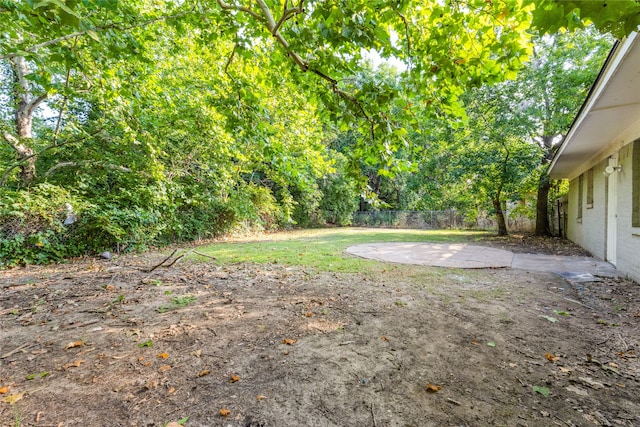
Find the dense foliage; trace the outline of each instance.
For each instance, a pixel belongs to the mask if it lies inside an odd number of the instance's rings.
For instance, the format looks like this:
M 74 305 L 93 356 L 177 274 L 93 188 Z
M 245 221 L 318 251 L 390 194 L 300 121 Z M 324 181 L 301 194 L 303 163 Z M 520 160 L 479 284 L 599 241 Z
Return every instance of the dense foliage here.
M 495 195 L 478 177 L 494 173 L 464 159 L 474 152 L 498 153 L 502 148 L 525 157 L 507 156 L 515 161 L 498 193 L 512 193 L 531 157 L 522 135 L 494 134 L 499 126 L 476 127 L 474 105 L 477 96 L 494 98 L 489 85 L 514 77 L 532 55 L 530 23 L 540 32 L 580 28 L 589 18 L 600 29 L 621 37 L 640 22 L 636 2 L 627 0 L 610 5 L 601 17 L 588 2 L 495 0 L 441 1 L 257 1 L 189 0 L 179 2 L 78 0 L 3 1 L 0 9 L 0 265 L 51 261 L 98 250 L 132 250 L 154 244 L 206 238 L 240 228 L 267 229 L 324 223 L 349 224 L 353 211 L 361 207 L 422 208 L 459 205 L 478 209 Z M 472 180 L 474 198 L 468 194 L 467 180 Z M 503 120 L 497 109 L 492 120 Z

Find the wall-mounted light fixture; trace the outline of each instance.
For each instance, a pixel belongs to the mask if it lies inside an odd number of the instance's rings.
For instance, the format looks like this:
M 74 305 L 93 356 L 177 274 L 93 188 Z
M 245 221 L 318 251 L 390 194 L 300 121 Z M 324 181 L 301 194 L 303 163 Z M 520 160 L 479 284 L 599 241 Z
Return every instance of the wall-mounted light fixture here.
M 622 166 L 620 165 L 616 165 L 618 166 L 606 166 L 604 171 L 604 175 L 607 176 L 607 177 L 616 172 L 621 172 L 622 170 Z

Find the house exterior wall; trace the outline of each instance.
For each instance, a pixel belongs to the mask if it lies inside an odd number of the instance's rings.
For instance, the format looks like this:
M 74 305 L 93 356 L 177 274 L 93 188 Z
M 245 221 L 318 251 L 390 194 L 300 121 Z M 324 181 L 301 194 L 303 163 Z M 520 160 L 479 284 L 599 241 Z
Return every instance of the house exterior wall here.
M 602 161 L 593 166 L 593 205 L 587 205 L 587 169 L 582 173 L 583 179 L 582 204 L 582 218 L 579 218 L 578 212 L 580 204 L 578 200 L 579 194 L 579 176 L 570 181 L 569 198 L 569 207 L 567 237 L 588 251 L 594 256 L 600 259 L 605 259 L 606 251 L 606 179 L 603 172 L 606 165 L 606 161 Z
M 568 211 L 567 238 L 586 249 L 594 256 L 603 260 L 607 260 L 607 251 L 608 179 L 617 179 L 617 195 L 616 264 L 618 271 L 640 283 L 640 227 L 632 227 L 632 168 L 640 168 L 640 164 L 634 165 L 632 155 L 634 145 L 631 138 L 626 138 L 626 144 L 621 147 L 618 143 L 613 150 L 609 147 L 597 160 L 585 164 L 570 181 L 568 200 Z M 613 173 L 608 178 L 604 174 L 604 169 L 609 163 L 609 156 L 618 154 L 618 165 L 622 166 L 622 171 Z M 593 167 L 593 204 L 591 208 L 587 204 L 587 171 Z M 582 208 L 582 219 L 579 218 L 579 187 L 580 175 L 583 175 Z M 640 138 L 640 125 L 636 134 L 636 138 Z
M 617 266 L 618 270 L 630 276 L 640 283 L 640 227 L 632 227 L 632 199 L 633 195 L 632 182 L 632 172 L 634 168 L 640 168 L 640 164 L 632 164 L 632 155 L 635 144 L 631 143 L 622 148 L 619 153 L 619 163 L 622 167 L 622 171 L 618 174 L 620 178 L 618 184 L 618 215 Z M 640 148 L 640 143 L 636 143 L 638 148 Z M 640 131 L 636 136 L 640 138 Z

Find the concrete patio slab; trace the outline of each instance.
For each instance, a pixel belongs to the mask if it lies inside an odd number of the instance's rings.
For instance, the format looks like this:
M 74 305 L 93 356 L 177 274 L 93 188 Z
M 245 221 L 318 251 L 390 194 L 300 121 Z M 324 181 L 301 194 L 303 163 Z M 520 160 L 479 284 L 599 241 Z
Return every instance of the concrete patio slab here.
M 568 273 L 576 275 L 589 274 L 602 277 L 615 277 L 620 276 L 619 272 L 609 263 L 590 257 L 543 255 L 539 254 L 515 254 L 509 251 L 488 247 L 457 243 L 387 242 L 389 243 L 372 243 L 355 245 L 347 248 L 347 253 L 364 258 L 396 263 L 456 268 L 514 268 L 531 271 L 539 271 L 552 272 L 562 275 Z
M 355 245 L 347 248 L 347 252 L 360 257 L 398 263 L 432 266 L 464 268 L 503 268 L 511 266 L 514 254 L 512 252 L 499 249 L 456 243 L 449 244 L 427 243 L 375 243 Z

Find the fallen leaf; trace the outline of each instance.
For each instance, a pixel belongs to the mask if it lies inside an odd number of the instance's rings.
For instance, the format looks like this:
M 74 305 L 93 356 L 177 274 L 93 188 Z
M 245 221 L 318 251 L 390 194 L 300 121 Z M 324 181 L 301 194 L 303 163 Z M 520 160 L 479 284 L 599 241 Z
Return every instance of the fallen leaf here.
M 292 345 L 296 343 L 298 341 L 295 339 L 291 339 L 287 338 L 282 340 L 282 343 L 288 345 Z
M 518 366 L 517 363 L 510 363 L 508 365 L 510 368 L 514 368 Z
M 171 422 L 165 425 L 167 426 L 164 427 L 182 427 L 182 425 L 177 422 Z
M 169 394 L 174 394 L 176 390 L 174 387 L 171 387 L 168 391 Z
M 571 373 L 572 371 L 572 369 L 563 367 L 559 367 L 560 371 L 563 373 Z
M 313 315 L 313 313 L 311 312 L 306 312 L 305 316 L 308 317 L 312 317 Z
M 8 393 L 9 389 L 10 388 L 6 386 L 2 386 L 4 387 L 0 388 L 0 394 L 4 394 Z
M 19 392 L 21 393 L 17 393 L 9 395 L 2 400 L 10 405 L 14 404 L 18 401 L 22 399 L 25 393 L 23 392 Z
M 164 365 L 159 368 L 160 373 L 161 372 L 164 372 L 172 368 L 168 365 Z
M 162 359 L 166 359 L 170 356 L 166 353 L 161 353 L 157 355 L 157 358 Z
M 571 314 L 565 311 L 563 311 L 553 310 L 554 313 L 558 315 L 565 316 L 571 316 Z
M 231 376 L 229 380 L 230 383 L 234 383 L 240 380 L 240 376 L 234 374 L 232 375 Z
M 197 375 L 199 377 L 205 376 L 210 374 L 210 370 L 205 369 L 205 370 L 200 371 Z
M 111 291 L 115 291 L 116 289 L 117 288 L 113 285 L 108 285 L 104 288 L 107 290 Z
M 441 390 L 442 386 L 434 385 L 432 384 L 428 384 L 426 388 L 426 391 L 430 393 L 435 393 Z
M 148 361 L 144 363 L 145 368 L 146 367 L 152 365 L 153 362 L 149 361 Z
M 65 347 L 65 350 L 71 349 L 72 348 L 79 347 L 84 345 L 83 341 L 75 341 L 77 342 L 72 342 L 68 343 Z
M 492 342 L 487 342 L 487 346 L 494 347 L 496 346 L 495 342 L 490 341 Z
M 49 373 L 48 371 L 44 371 L 39 373 L 30 374 L 25 378 L 28 380 L 32 380 L 39 377 L 39 378 L 43 378 L 49 375 Z
M 539 316 L 547 320 L 552 323 L 554 323 L 558 322 L 558 319 L 550 316 L 543 315 Z
M 285 351 L 284 350 L 283 355 L 289 355 L 289 351 Z
M 219 414 L 224 417 L 226 417 L 232 412 L 229 410 L 224 408 L 219 410 Z
M 384 341 L 388 341 L 388 338 L 385 336 L 381 336 L 381 337 L 380 339 Z
M 479 342 L 475 340 L 474 339 L 471 343 L 474 345 L 478 346 L 479 344 Z
M 257 395 L 256 398 L 259 402 L 260 401 L 267 398 L 266 396 L 262 395 Z
M 547 352 L 545 355 L 545 357 L 548 361 L 553 363 L 554 362 L 558 361 L 560 358 L 560 357 L 552 355 L 550 352 Z
M 72 367 L 80 367 L 81 364 L 85 362 L 83 361 L 85 360 L 79 359 L 72 362 L 68 363 L 63 366 L 64 369 L 66 370 Z
M 549 389 L 547 387 L 533 386 L 533 391 L 538 393 L 544 396 L 544 397 L 548 397 L 551 393 Z
M 617 364 L 613 362 L 609 362 L 608 365 L 613 368 L 617 368 L 620 366 L 618 365 Z
M 202 350 L 200 349 L 190 352 L 192 353 L 189 354 L 195 357 L 201 357 L 202 353 Z

